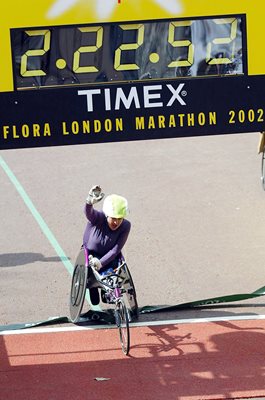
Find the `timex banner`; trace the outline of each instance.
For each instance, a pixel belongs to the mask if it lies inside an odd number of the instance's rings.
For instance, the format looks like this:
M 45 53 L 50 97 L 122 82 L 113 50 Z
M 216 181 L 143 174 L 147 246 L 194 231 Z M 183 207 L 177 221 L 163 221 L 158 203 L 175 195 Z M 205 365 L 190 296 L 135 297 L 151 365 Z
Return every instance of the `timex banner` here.
M 39 89 L 4 93 L 0 93 L 0 149 L 6 149 L 94 143 L 183 137 L 265 131 L 265 103 L 264 99 L 265 75 L 249 77 L 229 77 L 193 79 L 134 82 L 120 84 L 96 85 L 55 89 Z

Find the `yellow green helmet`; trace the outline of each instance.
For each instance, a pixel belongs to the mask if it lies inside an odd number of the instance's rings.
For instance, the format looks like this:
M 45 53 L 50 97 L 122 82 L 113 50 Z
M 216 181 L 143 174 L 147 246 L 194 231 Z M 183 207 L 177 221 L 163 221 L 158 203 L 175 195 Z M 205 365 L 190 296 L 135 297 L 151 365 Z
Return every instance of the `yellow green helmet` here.
M 113 194 L 106 197 L 103 204 L 103 210 L 104 214 L 108 217 L 117 218 L 124 218 L 128 213 L 128 203 L 126 199 L 119 195 Z

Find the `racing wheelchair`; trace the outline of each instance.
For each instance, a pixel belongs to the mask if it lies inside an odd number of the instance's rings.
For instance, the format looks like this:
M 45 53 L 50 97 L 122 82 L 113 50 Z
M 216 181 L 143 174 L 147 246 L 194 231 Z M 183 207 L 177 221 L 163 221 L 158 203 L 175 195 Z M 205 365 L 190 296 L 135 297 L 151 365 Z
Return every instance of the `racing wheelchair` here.
M 86 290 L 95 289 L 99 290 L 99 297 L 100 301 L 97 308 L 112 314 L 117 327 L 119 331 L 119 336 L 123 353 L 128 355 L 130 347 L 130 339 L 129 322 L 134 318 L 138 318 L 138 306 L 135 288 L 128 266 L 122 256 L 114 272 L 103 276 L 91 266 L 89 264 L 89 252 L 87 248 L 83 246 L 80 250 L 76 260 L 72 278 L 70 297 L 70 318 L 73 323 L 76 323 L 80 317 L 86 295 Z M 93 305 L 90 300 L 90 307 L 93 308 Z

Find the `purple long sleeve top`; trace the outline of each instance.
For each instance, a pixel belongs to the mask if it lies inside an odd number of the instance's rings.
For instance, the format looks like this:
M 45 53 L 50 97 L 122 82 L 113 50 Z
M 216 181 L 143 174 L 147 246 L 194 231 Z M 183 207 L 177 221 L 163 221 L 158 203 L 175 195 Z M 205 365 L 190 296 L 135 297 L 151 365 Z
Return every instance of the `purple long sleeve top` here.
M 88 221 L 83 237 L 83 244 L 91 251 L 96 253 L 100 258 L 99 258 L 102 265 L 104 267 L 110 263 L 121 251 L 126 242 L 131 228 L 131 224 L 128 220 L 124 219 L 122 223 L 117 230 L 111 230 L 108 225 L 107 219 L 105 215 L 102 211 L 98 211 L 94 209 L 92 205 L 86 204 L 84 210 L 86 217 Z

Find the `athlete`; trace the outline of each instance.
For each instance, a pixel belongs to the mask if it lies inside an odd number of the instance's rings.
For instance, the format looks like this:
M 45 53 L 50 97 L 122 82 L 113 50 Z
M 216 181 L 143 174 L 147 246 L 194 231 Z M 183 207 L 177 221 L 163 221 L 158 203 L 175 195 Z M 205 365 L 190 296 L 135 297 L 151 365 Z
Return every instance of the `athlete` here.
M 90 260 L 90 264 L 102 275 L 113 271 L 117 267 L 122 255 L 121 252 L 127 240 L 131 226 L 130 222 L 125 218 L 128 213 L 128 204 L 126 199 L 119 195 L 114 194 L 107 196 L 104 200 L 102 211 L 97 210 L 92 206 L 99 202 L 104 196 L 100 186 L 93 186 L 90 190 L 86 202 L 84 211 L 88 221 L 83 238 L 83 245 L 89 250 L 89 254 L 93 256 Z M 92 304 L 98 304 L 99 298 L 97 287 L 90 289 L 90 296 Z

